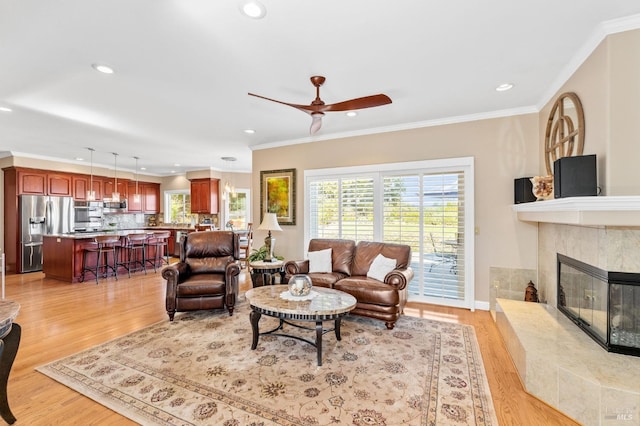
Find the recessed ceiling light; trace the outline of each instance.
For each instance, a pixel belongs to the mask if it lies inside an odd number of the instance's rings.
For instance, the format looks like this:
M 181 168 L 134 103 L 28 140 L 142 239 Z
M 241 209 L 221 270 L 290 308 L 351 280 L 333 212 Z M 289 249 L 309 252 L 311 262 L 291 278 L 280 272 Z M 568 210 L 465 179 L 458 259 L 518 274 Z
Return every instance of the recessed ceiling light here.
M 255 0 L 248 0 L 250 1 L 245 1 L 241 3 L 240 8 L 241 11 L 244 15 L 253 19 L 262 19 L 266 14 L 266 8 L 259 1 Z
M 513 88 L 513 84 L 509 83 L 502 83 L 504 84 L 500 84 L 495 90 L 500 92 L 505 91 L 507 91 Z
M 102 73 L 107 74 L 112 74 L 114 73 L 114 69 L 108 66 L 107 65 L 94 63 L 92 66 L 94 69 Z
M 358 115 L 357 112 L 353 111 L 350 111 L 346 113 L 346 116 L 350 117 L 354 117 Z
M 140 170 L 146 170 L 146 167 L 140 167 Z
M 7 107 L 0 107 L 0 111 L 5 112 L 12 112 L 12 109 Z
M 76 157 L 75 160 L 80 161 L 84 161 L 84 158 L 80 157 Z
M 179 163 L 175 163 L 174 166 L 175 167 L 180 167 L 180 164 Z
M 251 129 L 245 129 L 244 132 L 248 134 L 254 134 L 255 132 L 255 130 Z
M 170 173 L 174 174 L 177 172 L 175 170 L 171 170 L 171 172 Z

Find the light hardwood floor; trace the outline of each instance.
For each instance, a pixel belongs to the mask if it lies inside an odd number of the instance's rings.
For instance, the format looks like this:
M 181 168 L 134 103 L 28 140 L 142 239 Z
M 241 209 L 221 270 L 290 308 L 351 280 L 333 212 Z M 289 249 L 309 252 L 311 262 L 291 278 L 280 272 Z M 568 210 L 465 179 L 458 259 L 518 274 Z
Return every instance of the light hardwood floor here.
M 134 423 L 51 379 L 35 371 L 36 367 L 137 330 L 160 321 L 169 321 L 164 308 L 165 284 L 160 274 L 151 271 L 146 276 L 140 272 L 133 275 L 131 279 L 123 278 L 102 280 L 98 286 L 94 282 L 70 284 L 44 278 L 42 272 L 6 276 L 6 298 L 21 303 L 21 309 L 16 322 L 22 326 L 22 341 L 9 379 L 8 394 L 10 406 L 17 419 L 16 425 L 126 425 Z M 406 314 L 474 325 L 479 342 L 497 415 L 500 425 L 573 425 L 577 424 L 524 391 L 498 331 L 489 313 L 481 311 L 471 312 L 466 310 L 411 303 L 407 308 Z M 250 288 L 250 279 L 244 270 L 240 284 L 243 291 Z

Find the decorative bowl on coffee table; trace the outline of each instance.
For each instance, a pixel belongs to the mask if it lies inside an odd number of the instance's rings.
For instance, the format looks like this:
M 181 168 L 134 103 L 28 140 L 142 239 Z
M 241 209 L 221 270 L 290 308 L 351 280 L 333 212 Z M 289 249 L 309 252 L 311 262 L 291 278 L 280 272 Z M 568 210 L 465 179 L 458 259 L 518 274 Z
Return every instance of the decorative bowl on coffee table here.
M 308 275 L 301 274 L 297 274 L 290 278 L 288 286 L 289 291 L 292 296 L 301 297 L 307 296 L 310 294 L 312 287 L 312 281 Z

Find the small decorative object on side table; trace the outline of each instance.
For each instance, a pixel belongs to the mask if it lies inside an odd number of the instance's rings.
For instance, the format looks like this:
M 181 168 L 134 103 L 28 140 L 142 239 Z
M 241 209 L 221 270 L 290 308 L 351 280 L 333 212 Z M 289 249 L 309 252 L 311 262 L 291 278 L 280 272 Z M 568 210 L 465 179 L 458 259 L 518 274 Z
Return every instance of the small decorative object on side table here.
M 299 274 L 293 276 L 289 281 L 288 287 L 291 295 L 298 297 L 308 296 L 310 294 L 312 287 L 312 282 L 309 276 L 303 274 Z
M 264 285 L 280 284 L 275 282 L 274 277 L 275 273 L 280 275 L 280 280 L 281 282 L 284 276 L 283 269 L 284 261 L 278 260 L 272 261 L 274 262 L 254 261 L 249 263 L 253 287 L 260 287 Z

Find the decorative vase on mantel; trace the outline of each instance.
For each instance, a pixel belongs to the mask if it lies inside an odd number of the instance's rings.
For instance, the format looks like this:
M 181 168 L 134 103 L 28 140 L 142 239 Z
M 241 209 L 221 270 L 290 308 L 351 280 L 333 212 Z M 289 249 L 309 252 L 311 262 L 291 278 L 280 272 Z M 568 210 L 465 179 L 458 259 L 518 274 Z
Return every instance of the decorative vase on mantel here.
M 554 198 L 554 190 L 553 186 L 554 180 L 554 175 L 549 175 L 547 176 L 536 176 L 531 178 L 530 180 L 532 184 L 532 194 L 536 197 L 537 201 L 549 200 Z

